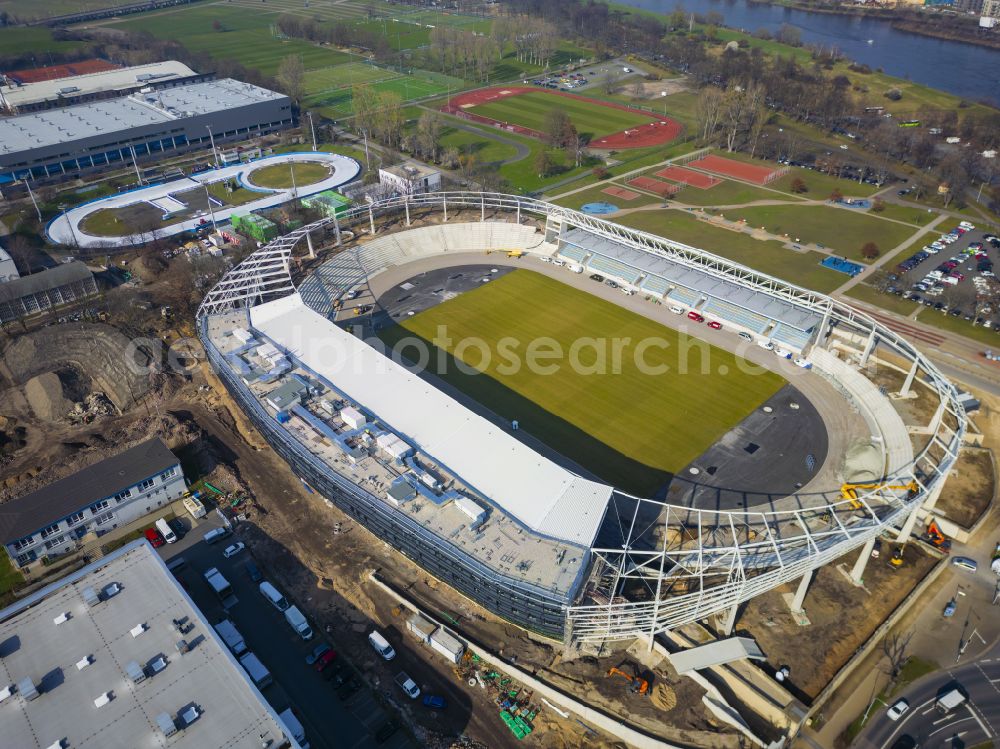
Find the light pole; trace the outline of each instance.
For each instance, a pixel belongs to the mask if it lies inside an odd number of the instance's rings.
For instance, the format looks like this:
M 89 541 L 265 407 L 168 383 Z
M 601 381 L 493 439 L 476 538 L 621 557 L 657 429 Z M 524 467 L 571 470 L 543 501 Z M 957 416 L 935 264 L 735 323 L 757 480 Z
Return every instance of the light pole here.
M 137 162 L 136 153 L 134 147 L 134 145 L 130 144 L 130 150 L 139 186 L 142 186 L 142 179 Z
M 205 124 L 208 131 L 215 161 L 216 168 L 220 167 L 220 162 L 217 150 L 214 142 L 214 138 L 210 124 Z
M 74 229 L 72 220 L 70 218 L 66 213 L 66 204 L 60 204 L 59 207 L 60 211 L 66 216 L 67 223 L 69 227 L 74 246 L 78 249 L 80 247 L 78 239 Z
M 39 208 L 32 190 L 30 186 L 30 174 L 29 177 L 24 180 L 30 198 L 36 211 L 37 217 L 39 222 L 42 223 L 42 215 Z
M 312 112 L 308 110 L 307 114 L 308 120 L 309 118 L 313 147 L 313 152 L 318 150 L 315 130 Z
M 214 210 L 212 205 L 211 198 L 208 188 L 208 183 L 202 183 L 205 190 L 207 207 L 208 207 L 215 232 L 218 233 L 218 228 L 214 214 Z
M 367 130 L 361 130 L 364 138 L 364 143 L 366 162 L 366 169 L 370 169 L 370 160 L 368 142 L 367 134 Z

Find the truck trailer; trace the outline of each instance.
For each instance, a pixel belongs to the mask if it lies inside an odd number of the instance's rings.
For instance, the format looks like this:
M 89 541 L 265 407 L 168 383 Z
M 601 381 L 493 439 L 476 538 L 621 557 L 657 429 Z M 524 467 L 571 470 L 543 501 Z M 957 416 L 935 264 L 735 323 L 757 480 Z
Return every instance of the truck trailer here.
M 214 625 L 215 630 L 234 654 L 238 657 L 248 650 L 244 640 L 231 620 L 225 619 Z
M 246 671 L 258 689 L 263 689 L 272 683 L 272 677 L 269 671 L 253 653 L 248 651 L 238 660 Z

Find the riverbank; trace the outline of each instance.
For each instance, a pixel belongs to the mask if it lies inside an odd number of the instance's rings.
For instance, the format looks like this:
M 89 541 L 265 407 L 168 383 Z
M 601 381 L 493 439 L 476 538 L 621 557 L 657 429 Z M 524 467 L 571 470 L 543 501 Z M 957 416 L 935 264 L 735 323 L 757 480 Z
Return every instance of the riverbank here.
M 1000 34 L 991 30 L 981 30 L 976 19 L 961 19 L 961 27 L 944 26 L 940 23 L 940 19 L 960 20 L 955 14 L 911 9 L 904 10 L 901 18 L 901 11 L 895 9 L 848 5 L 821 5 L 803 0 L 747 0 L 748 5 L 774 5 L 816 14 L 869 18 L 888 22 L 896 30 L 932 38 L 1000 50 Z

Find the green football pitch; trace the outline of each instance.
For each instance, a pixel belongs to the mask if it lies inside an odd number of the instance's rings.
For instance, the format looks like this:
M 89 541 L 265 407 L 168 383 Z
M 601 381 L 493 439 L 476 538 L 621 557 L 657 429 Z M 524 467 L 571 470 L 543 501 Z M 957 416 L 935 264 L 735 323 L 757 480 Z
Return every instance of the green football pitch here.
M 413 338 L 440 343 L 441 357 L 431 342 L 431 372 L 505 419 L 518 419 L 521 428 L 573 461 L 625 491 L 648 497 L 785 384 L 781 376 L 740 366 L 735 355 L 686 336 L 607 301 L 534 272 L 519 269 L 381 331 L 382 339 L 413 360 Z M 545 359 L 545 352 L 561 350 L 563 356 Z M 532 350 L 534 344 L 537 366 L 527 366 Z M 459 371 L 455 358 L 468 365 Z M 448 341 L 441 339 L 442 326 Z
M 596 101 L 585 101 L 540 91 L 532 91 L 472 107 L 467 111 L 503 122 L 518 125 L 544 132 L 547 113 L 554 109 L 561 109 L 566 112 L 579 133 L 588 134 L 593 138 L 610 134 L 651 122 L 655 116 L 636 113 L 605 106 Z

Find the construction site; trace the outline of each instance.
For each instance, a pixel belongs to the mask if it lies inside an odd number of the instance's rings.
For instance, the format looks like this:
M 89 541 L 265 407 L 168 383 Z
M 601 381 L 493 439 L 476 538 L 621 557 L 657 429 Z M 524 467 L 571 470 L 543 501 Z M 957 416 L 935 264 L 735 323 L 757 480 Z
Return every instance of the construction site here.
M 948 563 L 946 541 L 981 523 L 992 502 L 995 482 L 991 448 L 1000 434 L 991 406 L 975 420 L 978 447 L 964 449 L 936 504 L 942 514 L 936 524 L 923 515 L 914 536 L 901 541 L 884 533 L 868 547 L 862 579 L 856 579 L 857 550 L 819 566 L 804 590 L 795 581 L 785 582 L 739 605 L 736 615 L 715 615 L 674 627 L 656 636 L 571 644 L 533 634 L 485 609 L 426 571 L 315 491 L 274 450 L 218 377 L 200 344 L 192 316 L 160 314 L 165 305 L 179 310 L 177 279 L 187 277 L 185 257 L 175 257 L 133 284 L 108 290 L 94 303 L 102 319 L 88 324 L 37 319 L 4 334 L 0 387 L 0 461 L 4 499 L 19 496 L 156 433 L 180 457 L 188 482 L 213 487 L 202 498 L 223 511 L 266 575 L 287 590 L 376 693 L 388 696 L 395 669 L 368 649 L 365 638 L 373 626 L 415 651 L 448 703 L 448 710 L 427 710 L 385 697 L 421 746 L 616 746 L 743 747 L 792 735 L 828 701 L 837 699 L 836 686 L 859 662 L 859 654 L 934 585 L 933 575 Z M 679 675 L 670 654 L 729 635 L 755 640 L 765 659 L 732 661 Z M 910 398 L 892 401 L 918 452 L 926 446 L 937 407 L 930 385 L 916 382 Z M 457 633 L 469 645 L 456 663 L 435 653 L 409 624 L 417 615 Z M 314 235 L 317 258 L 296 257 L 297 274 L 307 275 L 340 252 L 332 230 Z M 882 361 L 875 352 L 876 369 L 900 390 L 906 377 L 891 356 Z M 44 583 L 43 568 L 14 583 L 4 594 L 9 599 Z M 480 209 L 455 207 L 449 221 L 480 221 Z M 369 240 L 366 214 L 351 227 L 362 245 Z M 101 554 L 99 544 L 89 544 L 79 560 L 59 560 L 58 567 Z M 855 486 L 854 499 L 886 486 L 876 481 Z M 404 227 L 402 215 L 380 223 L 379 234 Z M 437 223 L 437 216 L 406 216 L 406 224 Z M 193 307 L 201 293 L 190 288 L 186 302 Z M 797 592 L 803 594 L 796 611 L 788 605 Z

